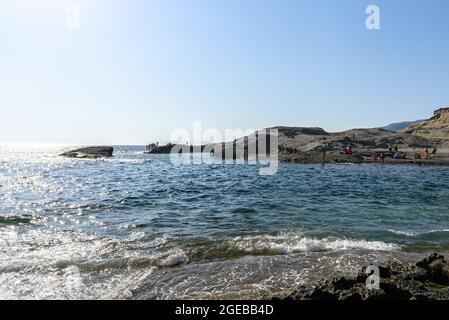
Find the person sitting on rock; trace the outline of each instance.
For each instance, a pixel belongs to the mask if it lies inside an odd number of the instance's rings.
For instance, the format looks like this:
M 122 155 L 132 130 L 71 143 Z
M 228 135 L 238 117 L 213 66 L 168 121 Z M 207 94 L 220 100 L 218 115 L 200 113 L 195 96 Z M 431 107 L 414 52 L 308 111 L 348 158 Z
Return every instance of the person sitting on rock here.
M 348 144 L 348 146 L 343 150 L 343 154 L 348 155 L 352 155 L 353 153 L 352 149 L 350 144 Z
M 402 157 L 400 152 L 398 151 L 397 150 L 394 154 L 393 158 L 396 159 L 401 159 Z

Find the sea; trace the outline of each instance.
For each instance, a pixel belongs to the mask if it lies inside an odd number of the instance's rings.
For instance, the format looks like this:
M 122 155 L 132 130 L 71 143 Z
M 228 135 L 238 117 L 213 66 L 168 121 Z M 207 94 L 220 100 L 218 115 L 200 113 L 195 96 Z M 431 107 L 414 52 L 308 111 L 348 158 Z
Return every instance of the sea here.
M 276 175 L 260 176 L 259 165 L 239 163 L 195 163 L 177 162 L 169 155 L 144 154 L 144 146 L 114 146 L 114 157 L 106 159 L 67 159 L 58 155 L 76 146 L 43 146 L 1 145 L 0 150 L 0 299 L 264 299 L 284 296 L 296 288 L 335 275 L 354 274 L 368 264 L 380 265 L 392 260 L 412 262 L 432 252 L 449 253 L 449 168 L 403 165 L 362 164 L 308 165 L 280 163 Z

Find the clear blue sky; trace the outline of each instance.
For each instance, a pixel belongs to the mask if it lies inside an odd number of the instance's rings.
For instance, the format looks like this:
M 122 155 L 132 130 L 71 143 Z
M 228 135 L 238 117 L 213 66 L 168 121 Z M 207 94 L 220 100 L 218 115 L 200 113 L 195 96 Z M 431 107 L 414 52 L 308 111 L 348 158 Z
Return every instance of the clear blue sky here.
M 331 132 L 357 127 L 374 127 L 398 121 L 428 118 L 436 107 L 449 104 L 449 1 L 373 0 L 286 1 L 261 0 L 15 0 L 0 2 L 0 142 L 107 144 L 142 144 L 152 141 L 167 141 L 171 130 L 178 128 L 191 128 L 193 120 L 202 120 L 204 128 L 259 128 L 277 125 L 306 126 L 320 126 Z M 381 31 L 370 31 L 365 28 L 365 8 L 371 4 L 379 5 L 381 12 Z M 80 30 L 71 31 L 66 28 L 66 7 L 71 4 L 78 4 L 80 9 Z

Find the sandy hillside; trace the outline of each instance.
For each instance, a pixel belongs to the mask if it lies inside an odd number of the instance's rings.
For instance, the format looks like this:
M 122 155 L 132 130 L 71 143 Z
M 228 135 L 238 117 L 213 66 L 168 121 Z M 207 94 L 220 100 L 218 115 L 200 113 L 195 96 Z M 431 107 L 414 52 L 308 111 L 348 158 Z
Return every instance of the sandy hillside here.
M 435 111 L 433 117 L 431 118 L 409 126 L 400 131 L 402 132 L 422 136 L 433 139 L 443 139 L 448 141 L 445 145 L 449 147 L 449 112 L 449 108 L 442 108 Z

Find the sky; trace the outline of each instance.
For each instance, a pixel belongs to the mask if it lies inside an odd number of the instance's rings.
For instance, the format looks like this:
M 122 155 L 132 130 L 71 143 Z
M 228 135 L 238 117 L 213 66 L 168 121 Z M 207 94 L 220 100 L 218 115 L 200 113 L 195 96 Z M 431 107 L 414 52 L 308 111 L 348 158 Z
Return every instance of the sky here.
M 174 129 L 191 130 L 193 121 L 201 121 L 203 129 L 256 129 L 273 126 L 319 126 L 328 131 L 339 131 L 354 128 L 383 126 L 393 122 L 429 118 L 436 107 L 449 106 L 449 0 L 332 0 L 320 1 L 282 0 L 15 0 L 0 2 L 0 143 L 115 144 L 143 144 L 153 141 L 167 142 Z M 377 5 L 380 11 L 380 30 L 370 30 L 365 27 L 366 9 L 370 5 Z

